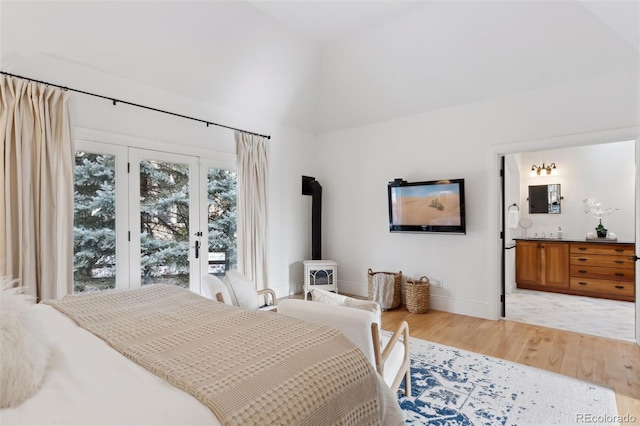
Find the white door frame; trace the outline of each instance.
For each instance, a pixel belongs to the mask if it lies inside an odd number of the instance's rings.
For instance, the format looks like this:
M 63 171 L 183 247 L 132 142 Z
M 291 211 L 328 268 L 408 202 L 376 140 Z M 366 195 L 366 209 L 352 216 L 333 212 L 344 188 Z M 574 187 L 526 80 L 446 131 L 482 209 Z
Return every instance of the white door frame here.
M 489 224 L 490 235 L 496 235 L 490 254 L 493 259 L 494 268 L 490 270 L 490 282 L 496 283 L 492 287 L 490 305 L 494 320 L 500 319 L 500 270 L 501 266 L 500 257 L 501 243 L 499 235 L 500 225 L 500 178 L 499 174 L 500 156 L 532 151 L 543 151 L 570 147 L 592 145 L 605 143 L 635 140 L 636 165 L 640 164 L 640 127 L 625 128 L 545 139 L 523 141 L 491 146 L 487 150 L 489 170 L 495 171 L 494 179 L 489 191 L 490 206 L 492 206 L 492 212 L 489 216 Z M 640 265 L 636 261 L 636 298 L 635 305 L 636 311 L 635 316 L 636 320 L 635 335 L 636 343 L 640 345 L 640 285 Z M 640 170 L 636 169 L 636 185 L 635 189 L 636 209 L 636 238 L 636 255 L 640 250 Z

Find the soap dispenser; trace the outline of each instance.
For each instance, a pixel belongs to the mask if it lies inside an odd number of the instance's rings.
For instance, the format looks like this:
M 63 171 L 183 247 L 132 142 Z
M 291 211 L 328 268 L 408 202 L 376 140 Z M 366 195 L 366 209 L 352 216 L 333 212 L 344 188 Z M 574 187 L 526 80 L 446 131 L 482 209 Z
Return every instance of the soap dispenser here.
M 558 227 L 557 237 L 558 239 L 562 239 L 563 236 L 561 227 Z

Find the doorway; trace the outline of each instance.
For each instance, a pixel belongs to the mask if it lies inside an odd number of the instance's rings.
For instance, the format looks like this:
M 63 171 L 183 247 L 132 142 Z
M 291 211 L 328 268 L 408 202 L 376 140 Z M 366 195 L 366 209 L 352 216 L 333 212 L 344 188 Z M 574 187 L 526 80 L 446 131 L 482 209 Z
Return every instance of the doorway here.
M 606 207 L 610 201 L 617 210 L 606 218 L 610 231 L 616 234 L 619 241 L 637 242 L 637 219 L 636 210 L 638 187 L 635 167 L 637 155 L 637 135 L 632 139 L 621 135 L 615 144 L 615 131 L 597 141 L 597 137 L 582 136 L 544 141 L 502 147 L 495 153 L 504 154 L 506 166 L 504 172 L 506 186 L 503 198 L 506 219 L 509 213 L 507 209 L 515 204 L 521 213 L 519 218 L 529 218 L 534 224 L 528 229 L 518 226 L 505 229 L 505 241 L 504 260 L 501 273 L 505 274 L 504 305 L 505 318 L 553 327 L 553 317 L 557 317 L 556 328 L 571 329 L 571 323 L 580 323 L 570 319 L 574 313 L 566 306 L 574 306 L 577 312 L 582 304 L 586 306 L 585 325 L 591 318 L 598 318 L 601 326 L 603 318 L 609 318 L 615 315 L 597 315 L 596 312 L 622 312 L 624 306 L 629 314 L 610 321 L 625 321 L 626 336 L 623 340 L 637 341 L 637 278 L 636 283 L 636 302 L 622 302 L 591 298 L 581 298 L 567 295 L 518 289 L 515 282 L 515 250 L 509 248 L 514 244 L 514 238 L 533 237 L 557 238 L 558 228 L 562 228 L 563 240 L 584 241 L 586 233 L 590 230 L 595 233 L 594 219 L 585 214 L 583 200 L 588 197 L 596 197 Z M 529 185 L 561 184 L 562 190 L 562 208 L 560 214 L 530 214 L 527 197 Z M 554 162 L 557 167 L 557 175 L 532 178 L 529 174 L 534 166 L 541 166 L 543 162 L 547 164 Z M 595 335 L 587 328 L 571 330 Z M 621 339 L 620 335 L 610 332 L 608 337 Z M 519 313 L 509 308 L 514 308 L 525 306 Z M 545 151 L 533 151 L 541 148 Z M 551 309 L 545 313 L 545 307 Z

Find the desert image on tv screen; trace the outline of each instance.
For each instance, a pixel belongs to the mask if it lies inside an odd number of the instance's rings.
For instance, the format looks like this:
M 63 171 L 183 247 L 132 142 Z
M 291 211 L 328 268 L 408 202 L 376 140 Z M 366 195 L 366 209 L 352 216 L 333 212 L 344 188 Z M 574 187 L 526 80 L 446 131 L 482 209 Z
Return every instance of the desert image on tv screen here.
M 436 184 L 434 185 L 426 185 L 395 187 L 391 187 L 392 213 L 393 225 L 461 226 L 460 213 L 460 197 L 458 184 Z

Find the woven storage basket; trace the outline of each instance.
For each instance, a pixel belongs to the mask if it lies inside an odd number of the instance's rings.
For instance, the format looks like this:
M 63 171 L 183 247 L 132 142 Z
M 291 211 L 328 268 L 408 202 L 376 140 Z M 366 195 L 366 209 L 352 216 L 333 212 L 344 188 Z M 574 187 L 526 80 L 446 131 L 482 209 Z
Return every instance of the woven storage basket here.
M 427 312 L 429 308 L 430 288 L 430 284 L 428 279 L 426 276 L 422 276 L 419 280 L 408 279 L 406 283 L 406 307 L 409 312 L 421 314 Z
M 394 276 L 394 294 L 393 298 L 392 309 L 400 307 L 401 303 L 401 292 L 402 274 L 401 270 L 396 273 L 392 272 L 375 272 L 371 270 L 373 269 L 368 269 L 368 299 L 373 301 L 373 276 L 376 274 L 388 274 Z

